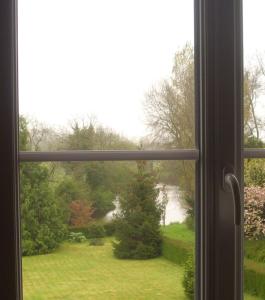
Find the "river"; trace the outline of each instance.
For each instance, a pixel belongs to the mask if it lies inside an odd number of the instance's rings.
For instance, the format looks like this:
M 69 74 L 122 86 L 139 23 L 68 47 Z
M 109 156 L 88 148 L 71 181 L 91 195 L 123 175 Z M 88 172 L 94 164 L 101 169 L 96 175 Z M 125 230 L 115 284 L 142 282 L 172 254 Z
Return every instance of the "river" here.
M 165 188 L 167 194 L 168 200 L 168 202 L 166 208 L 165 224 L 167 225 L 178 222 L 181 223 L 185 220 L 186 216 L 186 210 L 181 206 L 180 199 L 180 193 L 177 186 L 170 185 L 166 185 Z M 106 214 L 105 219 L 105 220 L 109 221 L 113 218 L 113 214 L 119 210 L 119 205 L 118 196 L 117 196 L 114 202 L 116 209 Z M 158 200 L 162 199 L 162 193 L 161 190 L 158 196 Z M 158 184 L 158 188 L 162 188 L 162 184 Z

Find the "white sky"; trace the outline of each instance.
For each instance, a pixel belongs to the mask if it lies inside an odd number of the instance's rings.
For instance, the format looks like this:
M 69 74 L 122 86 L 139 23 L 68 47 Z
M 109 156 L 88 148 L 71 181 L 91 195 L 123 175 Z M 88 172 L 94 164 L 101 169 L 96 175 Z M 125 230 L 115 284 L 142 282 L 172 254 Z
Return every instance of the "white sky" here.
M 173 62 L 174 53 L 188 41 L 193 42 L 193 0 L 188 0 L 19 0 L 19 83 L 20 113 L 30 116 L 54 126 L 66 126 L 71 119 L 76 117 L 95 116 L 100 124 L 112 128 L 116 131 L 131 138 L 143 136 L 148 132 L 145 123 L 143 103 L 145 93 L 155 84 L 165 78 L 169 78 Z M 265 49 L 265 20 L 264 16 L 265 6 L 265 0 L 244 0 L 244 22 L 245 52 L 248 59 L 257 51 L 262 53 Z

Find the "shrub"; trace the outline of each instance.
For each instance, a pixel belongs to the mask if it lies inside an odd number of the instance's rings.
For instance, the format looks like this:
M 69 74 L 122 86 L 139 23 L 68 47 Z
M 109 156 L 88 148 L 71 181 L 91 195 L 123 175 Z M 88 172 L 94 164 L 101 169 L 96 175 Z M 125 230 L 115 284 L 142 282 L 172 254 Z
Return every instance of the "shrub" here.
M 75 243 L 81 243 L 86 241 L 86 238 L 83 233 L 79 232 L 70 232 L 69 237 L 69 241 Z
M 101 238 L 105 236 L 105 231 L 103 225 L 94 223 L 90 225 L 89 225 L 87 229 L 87 237 L 90 238 Z
M 93 238 L 89 240 L 89 245 L 94 246 L 100 246 L 104 245 L 104 240 L 101 238 Z
M 70 218 L 69 222 L 71 226 L 76 227 L 81 227 L 85 226 L 91 221 L 93 210 L 88 202 L 83 200 L 74 200 L 76 201 L 72 201 L 69 206 L 70 212 Z
M 248 263 L 245 265 L 244 274 L 244 288 L 245 292 L 258 297 L 262 299 L 265 299 L 265 274 L 263 265 L 259 266 L 260 265 L 250 262 L 252 263 Z
M 265 263 L 265 240 L 245 240 L 245 257 L 252 260 Z
M 33 241 L 29 240 L 22 239 L 22 255 L 25 256 L 30 256 L 35 254 L 35 250 L 34 243 Z
M 265 188 L 259 187 L 247 187 L 244 192 L 245 200 L 245 225 L 244 227 L 245 237 L 250 240 L 253 239 L 265 239 Z
M 114 221 L 110 222 L 108 222 L 103 225 L 104 227 L 105 232 L 106 236 L 113 236 L 115 234 L 116 226 Z
M 175 240 L 165 237 L 163 237 L 162 248 L 162 255 L 167 259 L 177 264 L 182 265 L 183 265 L 191 254 L 194 247 L 194 244 L 189 242 L 185 242 L 180 240 Z
M 248 159 L 250 160 L 246 160 L 244 166 L 244 175 L 245 185 L 249 187 L 250 186 L 257 186 L 264 187 L 265 185 L 265 163 L 263 160 L 257 159 Z
M 87 232 L 88 226 L 84 226 L 86 227 L 69 227 L 69 232 L 77 233 L 81 233 L 87 238 L 89 237 L 87 236 L 88 234 Z
M 194 256 L 193 254 L 189 256 L 185 263 L 184 268 L 184 273 L 183 282 L 184 291 L 188 299 L 194 299 L 194 285 L 195 275 Z

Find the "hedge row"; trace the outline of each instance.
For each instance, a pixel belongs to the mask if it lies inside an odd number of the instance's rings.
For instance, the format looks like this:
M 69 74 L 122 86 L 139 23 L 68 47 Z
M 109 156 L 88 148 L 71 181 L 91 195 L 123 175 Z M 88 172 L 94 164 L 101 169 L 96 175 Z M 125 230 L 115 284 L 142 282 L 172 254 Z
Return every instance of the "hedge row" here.
M 97 238 L 105 236 L 110 236 L 114 235 L 115 231 L 115 226 L 114 222 L 102 223 L 96 223 L 96 222 L 84 227 L 70 227 L 68 232 L 81 233 L 87 238 Z
M 167 259 L 177 264 L 181 265 L 185 264 L 185 263 L 188 258 L 192 253 L 194 248 L 193 243 L 179 240 L 175 240 L 165 237 L 163 237 L 162 250 L 162 255 Z
M 244 274 L 244 291 L 254 296 L 260 297 L 261 299 L 265 299 L 265 265 L 258 262 L 253 261 L 253 257 L 257 259 L 257 253 L 260 252 L 256 250 L 261 245 L 252 241 L 248 241 L 245 246 L 246 257 L 252 258 L 252 260 L 245 259 Z M 174 240 L 163 236 L 162 251 L 162 255 L 167 259 L 179 265 L 184 265 L 185 263 L 192 253 L 194 249 L 194 244 L 190 242 L 186 242 L 179 240 Z
M 265 265 L 251 261 L 247 260 L 245 260 L 244 273 L 244 291 L 254 296 L 260 297 L 261 299 L 265 299 Z

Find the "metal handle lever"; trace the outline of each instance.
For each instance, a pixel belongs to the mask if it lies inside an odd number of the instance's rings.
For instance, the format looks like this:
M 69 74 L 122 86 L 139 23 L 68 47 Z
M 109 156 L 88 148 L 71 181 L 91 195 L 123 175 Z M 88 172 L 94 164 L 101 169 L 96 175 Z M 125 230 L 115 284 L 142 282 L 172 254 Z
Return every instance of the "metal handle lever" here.
M 241 223 L 241 200 L 239 183 L 236 176 L 235 175 L 231 173 L 227 173 L 225 176 L 224 181 L 231 189 L 234 202 L 234 219 L 235 225 L 238 225 L 238 227 Z

